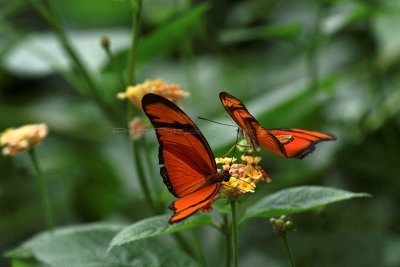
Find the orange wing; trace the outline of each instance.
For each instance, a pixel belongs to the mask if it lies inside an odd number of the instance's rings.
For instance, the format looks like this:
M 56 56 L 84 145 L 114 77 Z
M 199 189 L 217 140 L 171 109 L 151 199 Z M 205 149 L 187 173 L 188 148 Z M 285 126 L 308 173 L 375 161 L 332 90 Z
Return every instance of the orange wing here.
M 208 204 L 208 200 L 210 200 L 219 190 L 221 184 L 213 184 L 215 185 L 208 186 L 195 192 L 177 200 L 170 204 L 169 209 L 173 210 L 174 214 L 170 219 L 168 223 L 175 223 L 180 221 L 186 218 L 191 215 L 202 207 Z
M 284 147 L 284 152 L 286 157 L 293 158 L 301 159 L 308 155 L 309 153 L 313 152 L 317 143 L 324 141 L 336 140 L 335 136 L 326 133 L 315 131 L 291 128 L 292 129 L 272 129 L 268 130 L 262 129 L 257 136 L 259 142 L 262 147 L 267 148 L 267 141 L 270 137 L 272 135 L 278 139 Z
M 247 135 L 251 142 L 252 147 L 255 148 L 259 146 L 272 151 L 280 155 L 285 157 L 302 159 L 314 150 L 317 143 L 330 140 L 336 140 L 336 137 L 330 134 L 314 131 L 298 129 L 272 129 L 268 130 L 259 125 L 258 121 L 251 115 L 241 101 L 226 92 L 220 92 L 220 98 L 222 103 L 227 112 L 243 131 L 245 136 Z
M 153 125 L 155 129 L 159 144 L 159 162 L 162 166 L 160 170 L 161 175 L 165 184 L 171 193 L 180 199 L 170 204 L 170 208 L 175 212 L 169 223 L 174 223 L 186 218 L 208 203 L 208 201 L 218 192 L 220 184 L 211 184 L 207 183 L 207 177 L 217 172 L 215 160 L 212 152 L 206 140 L 200 131 L 190 118 L 178 107 L 170 101 L 156 94 L 148 94 L 143 97 L 142 102 L 143 109 Z

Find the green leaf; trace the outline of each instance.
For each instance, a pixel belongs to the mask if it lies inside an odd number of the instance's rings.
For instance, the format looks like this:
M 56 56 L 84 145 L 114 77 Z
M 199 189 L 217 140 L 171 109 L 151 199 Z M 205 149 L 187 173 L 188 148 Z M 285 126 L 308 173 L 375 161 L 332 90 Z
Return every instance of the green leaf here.
M 39 267 L 39 265 L 38 264 L 26 262 L 19 260 L 14 259 L 14 260 L 11 261 L 11 267 Z
M 264 38 L 277 39 L 286 39 L 288 40 L 293 39 L 298 36 L 301 31 L 301 25 L 298 23 L 291 23 L 283 25 L 273 25 L 261 26 L 250 28 L 235 28 L 226 30 L 222 32 L 219 39 L 221 43 L 226 44 L 230 44 Z
M 324 34 L 328 35 L 332 35 L 336 34 L 340 31 L 351 25 L 363 20 L 373 13 L 376 9 L 374 6 L 368 3 L 360 2 L 343 1 L 342 3 L 338 3 L 332 13 L 324 18 L 321 23 L 321 30 Z
M 183 15 L 169 23 L 161 26 L 154 31 L 142 38 L 139 43 L 136 64 L 142 64 L 164 55 L 176 48 L 185 40 L 193 36 L 199 32 L 204 28 L 204 14 L 210 7 L 208 3 L 202 3 L 187 11 Z M 120 64 L 126 64 L 126 60 L 129 55 L 129 48 L 116 55 L 116 61 Z M 102 69 L 112 69 L 109 62 Z
M 378 57 L 377 62 L 380 68 L 386 68 L 395 63 L 399 61 L 396 60 L 400 57 L 400 28 L 396 26 L 400 23 L 399 12 L 393 12 L 392 10 L 388 10 L 388 11 L 380 13 L 374 17 L 374 19 L 372 22 L 374 33 L 376 37 L 378 45 Z
M 369 197 L 370 195 L 366 193 L 354 193 L 343 190 L 328 187 L 314 186 L 300 186 L 279 191 L 262 199 L 257 203 L 246 211 L 246 212 L 240 223 L 254 217 L 267 217 L 301 212 L 317 208 L 321 206 L 344 200 L 345 200 L 357 197 Z
M 47 233 L 43 233 L 36 236 L 24 243 L 21 247 L 29 251 L 38 260 L 45 265 L 56 266 L 91 266 L 198 266 L 192 259 L 175 248 L 159 244 L 157 240 L 144 240 L 130 244 L 107 253 L 107 247 L 111 239 L 123 226 L 119 225 L 101 224 L 90 224 L 88 225 L 76 226 L 57 229 L 53 234 Z M 15 257 L 19 255 L 14 254 Z
M 204 214 L 202 215 L 194 216 L 179 223 L 173 224 L 169 224 L 168 221 L 171 215 L 162 215 L 145 219 L 138 222 L 125 228 L 116 235 L 112 240 L 109 246 L 108 251 L 112 250 L 115 247 L 121 246 L 135 241 L 152 237 L 169 234 L 180 231 L 188 229 L 193 228 L 200 225 L 208 225 L 215 226 L 210 215 L 208 214 Z
M 175 48 L 184 40 L 196 33 L 201 29 L 202 29 L 204 13 L 209 9 L 209 3 L 203 3 L 186 12 L 179 18 L 171 23 L 159 28 L 141 41 L 138 48 L 138 57 L 137 59 L 138 63 L 142 63 L 164 54 L 169 51 Z
M 27 259 L 33 257 L 33 256 L 30 252 L 30 251 L 23 247 L 17 247 L 17 248 L 10 250 L 4 253 L 3 256 L 9 258 Z

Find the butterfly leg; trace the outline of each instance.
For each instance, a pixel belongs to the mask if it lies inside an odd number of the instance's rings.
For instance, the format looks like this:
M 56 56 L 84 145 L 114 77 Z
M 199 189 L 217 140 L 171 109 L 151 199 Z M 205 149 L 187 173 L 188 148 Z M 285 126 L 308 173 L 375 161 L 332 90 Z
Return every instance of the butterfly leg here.
M 232 152 L 233 149 L 237 146 L 246 148 L 249 148 L 249 146 L 246 146 L 238 144 L 234 144 L 227 153 L 220 157 L 220 158 L 224 158 L 225 157 Z M 245 152 L 248 152 L 246 151 L 249 149 L 245 150 Z
M 237 145 L 238 144 L 234 144 L 229 150 L 227 153 L 220 157 L 220 158 L 224 158 L 225 157 L 232 152 L 232 151 Z

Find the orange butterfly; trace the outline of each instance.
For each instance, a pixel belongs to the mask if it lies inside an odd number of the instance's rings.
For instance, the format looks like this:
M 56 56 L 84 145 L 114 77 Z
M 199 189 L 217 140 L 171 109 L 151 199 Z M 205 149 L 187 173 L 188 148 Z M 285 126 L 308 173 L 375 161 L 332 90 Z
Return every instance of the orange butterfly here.
M 259 146 L 272 151 L 284 157 L 302 159 L 315 149 L 315 144 L 323 141 L 336 140 L 336 137 L 330 134 L 314 131 L 293 128 L 285 129 L 264 129 L 252 115 L 248 111 L 241 101 L 226 92 L 221 92 L 219 96 L 224 107 L 228 113 L 241 129 L 241 132 L 244 136 L 248 144 L 254 149 L 258 148 Z
M 210 147 L 206 140 L 200 131 L 190 118 L 177 106 L 173 103 L 165 98 L 155 94 L 146 94 L 142 100 L 142 106 L 144 111 L 154 126 L 159 144 L 159 162 L 162 166 L 160 172 L 164 182 L 170 192 L 179 199 L 171 203 L 169 207 L 174 213 L 169 222 L 170 224 L 178 222 L 188 217 L 204 206 L 206 206 L 219 190 L 222 181 L 229 181 L 230 177 L 229 171 L 217 172 L 216 162 Z

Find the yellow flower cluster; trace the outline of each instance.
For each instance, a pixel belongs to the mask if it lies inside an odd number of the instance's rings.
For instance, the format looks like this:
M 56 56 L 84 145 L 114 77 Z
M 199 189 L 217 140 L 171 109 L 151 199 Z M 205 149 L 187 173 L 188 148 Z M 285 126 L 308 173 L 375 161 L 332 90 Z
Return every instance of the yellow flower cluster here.
M 2 150 L 2 154 L 12 156 L 19 154 L 21 151 L 28 150 L 33 146 L 42 142 L 48 133 L 48 128 L 46 124 L 42 123 L 43 124 L 37 124 L 27 125 L 17 128 L 9 128 L 4 131 L 1 135 L 0 140 L 0 145 L 5 147 Z
M 237 160 L 236 158 L 216 158 L 215 160 L 217 164 L 222 164 L 222 170 L 229 170 L 231 176 L 229 182 L 222 182 L 220 187 L 219 194 L 214 197 L 203 207 L 199 211 L 202 213 L 206 212 L 210 212 L 213 210 L 212 205 L 215 201 L 223 197 L 229 198 L 244 194 L 250 192 L 255 192 L 256 184 L 260 181 L 265 181 L 269 183 L 271 181 L 267 174 L 257 164 L 261 161 L 261 157 L 241 156 L 242 164 L 231 164 Z M 243 164 L 244 161 L 247 164 Z M 222 171 L 219 168 L 218 171 Z
M 227 157 L 223 158 L 215 158 L 216 163 L 218 164 L 223 163 L 224 166 L 227 165 L 229 166 L 231 163 L 236 161 L 237 159 L 233 157 L 234 158 L 230 158 Z
M 175 103 L 180 99 L 188 97 L 189 93 L 183 91 L 179 85 L 171 84 L 166 83 L 163 79 L 160 78 L 155 80 L 146 80 L 144 83 L 138 84 L 135 86 L 128 86 L 125 92 L 118 93 L 117 96 L 120 99 L 129 99 L 137 108 L 142 109 L 142 105 L 141 103 L 143 96 L 148 93 L 152 93 L 160 95 L 166 98 Z
M 222 182 L 220 193 L 222 197 L 228 197 L 236 195 L 242 195 L 242 194 L 255 191 L 256 185 L 260 180 L 270 182 L 270 180 L 267 174 L 257 164 L 261 161 L 261 157 L 241 156 L 242 163 L 229 165 L 231 162 L 235 162 L 237 160 L 234 158 L 216 158 L 217 165 L 219 163 L 225 164 L 222 167 L 223 170 L 229 170 L 231 177 L 228 182 Z

